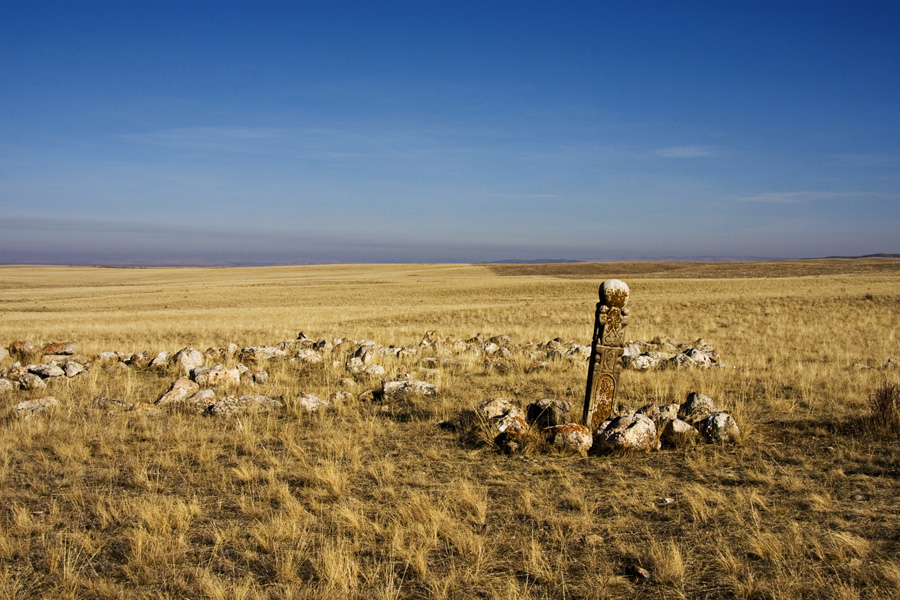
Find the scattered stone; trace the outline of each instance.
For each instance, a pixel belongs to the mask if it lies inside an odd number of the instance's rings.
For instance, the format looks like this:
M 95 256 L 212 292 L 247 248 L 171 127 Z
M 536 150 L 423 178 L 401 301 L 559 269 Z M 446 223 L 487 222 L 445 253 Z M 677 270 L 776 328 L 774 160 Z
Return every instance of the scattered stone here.
M 16 387 L 14 383 L 7 379 L 0 379 L 0 394 L 12 392 Z
M 110 365 L 102 367 L 105 371 L 113 375 L 121 374 L 129 372 L 131 370 L 129 366 L 121 362 L 117 362 Z
M 312 394 L 301 393 L 297 399 L 297 404 L 308 413 L 313 413 L 331 407 L 331 403 L 327 400 L 323 400 Z
M 60 355 L 72 355 L 76 354 L 78 345 L 73 341 L 69 341 L 65 342 L 53 342 L 44 345 L 42 350 L 43 354 Z
M 150 364 L 151 358 L 148 352 L 144 351 L 138 353 L 134 353 L 127 359 L 123 362 L 133 367 L 141 369 L 146 368 Z
M 420 364 L 426 368 L 439 368 L 447 370 L 454 369 L 461 369 L 464 365 L 460 360 L 453 358 L 445 357 L 441 358 L 437 357 L 426 357 L 421 360 Z
M 57 407 L 59 403 L 55 397 L 51 396 L 44 396 L 20 402 L 12 408 L 17 416 L 27 419 L 35 415 L 48 412 L 52 408 Z
M 26 340 L 21 340 L 11 343 L 8 349 L 10 355 L 20 360 L 26 360 L 38 352 L 38 348 Z
M 660 506 L 665 506 L 669 505 L 674 504 L 675 500 L 673 498 L 669 497 L 661 497 L 656 499 L 656 504 Z
M 423 338 L 419 344 L 421 346 L 433 346 L 441 343 L 443 339 L 439 332 L 434 330 L 430 330 L 425 332 Z
M 686 401 L 680 407 L 678 413 L 678 418 L 692 424 L 701 421 L 711 414 L 718 412 L 718 409 L 712 399 L 705 395 L 696 392 L 692 392 L 687 395 Z
M 73 361 L 68 361 L 64 363 L 63 369 L 66 377 L 70 378 L 75 376 L 85 371 L 85 367 L 80 363 Z
M 365 365 L 360 362 L 354 363 L 351 367 L 349 361 L 347 370 L 356 375 L 372 377 L 383 377 L 387 373 L 383 366 L 376 364 Z M 350 360 L 353 361 L 359 361 L 358 357 Z
M 498 435 L 494 438 L 494 442 L 500 450 L 507 454 L 514 454 L 522 451 L 528 442 L 527 430 L 520 430 L 513 428 L 509 428 Z
M 240 352 L 240 361 L 257 364 L 264 361 L 273 359 L 277 357 L 286 355 L 286 351 L 274 347 L 260 346 L 242 348 Z
M 204 413 L 208 411 L 209 407 L 215 403 L 217 399 L 214 390 L 210 389 L 202 389 L 197 392 L 186 399 L 184 403 L 195 407 L 197 413 Z
M 19 363 L 16 362 L 0 371 L 0 375 L 1 375 L 11 380 L 18 381 L 22 378 L 21 377 L 28 373 L 28 370 Z
M 268 382 L 269 375 L 267 371 L 250 370 L 245 368 L 243 371 L 239 371 L 240 375 L 240 380 L 244 382 L 262 385 Z
M 545 428 L 542 432 L 545 440 L 549 445 L 566 450 L 582 453 L 586 453 L 591 447 L 593 443 L 593 438 L 589 429 L 581 424 L 571 423 L 553 426 Z
M 98 362 L 107 364 L 117 362 L 119 361 L 119 357 L 117 352 L 100 352 L 97 358 Z
M 42 390 L 46 388 L 46 383 L 38 376 L 31 373 L 26 373 L 20 377 L 19 381 L 23 389 L 28 390 Z
M 345 391 L 336 391 L 329 394 L 328 401 L 335 405 L 347 403 L 353 401 L 354 397 L 352 393 Z
M 173 359 L 178 368 L 178 371 L 181 376 L 189 376 L 193 370 L 203 365 L 204 358 L 201 352 L 191 347 L 186 347 L 179 351 L 174 355 Z
M 572 404 L 566 401 L 548 398 L 545 398 L 529 404 L 526 408 L 527 421 L 536 426 L 542 428 L 551 427 L 565 424 L 571 422 L 569 415 L 572 408 Z
M 698 430 L 688 423 L 680 419 L 675 418 L 666 421 L 661 430 L 660 441 L 663 446 L 669 448 L 686 446 L 696 441 L 699 436 Z
M 198 384 L 186 377 L 181 377 L 172 383 L 168 391 L 163 394 L 156 400 L 156 404 L 164 404 L 183 401 L 199 391 L 200 387 Z
M 525 433 L 528 429 L 528 425 L 522 416 L 520 410 L 516 407 L 514 407 L 502 415 L 491 420 L 492 429 L 500 433 L 510 431 L 514 431 L 518 433 Z
M 219 387 L 230 387 L 239 385 L 241 381 L 241 373 L 237 368 L 227 369 L 221 363 L 211 367 L 198 367 L 192 370 L 192 375 L 193 379 L 199 386 L 204 388 Z
M 884 369 L 892 370 L 900 368 L 900 362 L 892 358 L 888 358 L 884 366 Z M 2 360 L 2 357 L 0 357 L 0 360 Z
M 380 402 L 383 397 L 382 392 L 379 388 L 379 390 L 368 390 L 364 391 L 357 396 L 357 399 L 361 402 Z
M 436 387 L 432 384 L 422 381 L 410 380 L 404 381 L 387 381 L 383 383 L 382 391 L 385 398 L 395 400 L 403 400 L 414 397 L 430 397 L 436 395 Z
M 284 406 L 280 401 L 261 395 L 250 395 L 240 396 L 232 395 L 221 399 L 215 402 L 209 409 L 210 414 L 217 416 L 229 416 L 257 412 L 266 412 L 280 409 Z
M 739 429 L 734 419 L 727 412 L 716 412 L 699 422 L 698 428 L 700 432 L 707 441 L 714 443 L 725 443 L 735 441 L 739 434 Z
M 43 378 L 56 377 L 61 377 L 65 376 L 64 370 L 54 363 L 49 364 L 37 364 L 27 365 L 26 368 L 30 372 Z
M 646 451 L 659 449 L 656 425 L 649 417 L 638 414 L 620 416 L 605 422 L 594 432 L 593 449 L 599 452 L 622 450 L 637 450 Z
M 485 368 L 496 372 L 503 375 L 511 373 L 515 371 L 517 367 L 516 362 L 509 358 L 497 357 L 486 357 L 483 363 Z
M 851 499 L 855 501 L 861 502 L 868 501 L 868 496 L 864 494 L 858 494 L 851 495 Z
M 507 399 L 503 398 L 490 398 L 480 403 L 476 408 L 477 413 L 486 420 L 488 420 L 499 417 L 512 409 L 518 409 L 517 406 Z
M 317 364 L 323 362 L 323 356 L 312 348 L 304 348 L 297 351 L 294 357 L 291 358 L 291 362 L 296 362 L 306 364 Z
M 162 351 L 155 356 L 150 362 L 149 366 L 155 368 L 166 368 L 168 364 L 170 354 L 166 351 Z

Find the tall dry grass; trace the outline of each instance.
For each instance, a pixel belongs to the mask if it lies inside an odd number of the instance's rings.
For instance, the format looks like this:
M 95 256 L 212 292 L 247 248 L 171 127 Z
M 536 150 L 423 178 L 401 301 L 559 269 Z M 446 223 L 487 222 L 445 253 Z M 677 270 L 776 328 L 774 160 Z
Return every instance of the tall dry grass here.
M 269 382 L 251 390 L 285 400 L 284 412 L 217 419 L 174 410 L 159 417 L 95 408 L 91 401 L 98 393 L 128 402 L 153 401 L 174 380 L 174 371 L 92 372 L 49 387 L 61 406 L 45 416 L 29 419 L 6 418 L 0 425 L 0 596 L 16 598 L 467 598 L 892 598 L 900 594 L 900 515 L 896 435 L 870 427 L 870 398 L 879 385 L 897 380 L 897 372 L 882 368 L 888 358 L 900 359 L 900 270 L 896 261 L 830 262 L 786 265 L 615 265 L 566 268 L 401 265 L 234 269 L 107 269 L 0 267 L 0 342 L 77 340 L 85 353 L 274 343 L 297 336 L 369 338 L 383 344 L 413 345 L 431 328 L 456 336 L 510 334 L 518 344 L 561 338 L 587 344 L 599 280 L 621 274 L 633 289 L 627 338 L 707 339 L 728 367 L 714 371 L 623 372 L 619 400 L 622 406 L 678 402 L 695 389 L 711 396 L 735 415 L 742 429 L 741 443 L 729 446 L 702 445 L 642 455 L 583 457 L 536 449 L 510 457 L 437 425 L 490 396 L 506 396 L 523 404 L 548 396 L 581 402 L 587 366 L 555 360 L 548 371 L 499 373 L 464 355 L 462 368 L 439 369 L 439 395 L 403 405 L 347 400 L 324 414 L 307 414 L 294 402 L 301 391 L 324 397 L 345 387 L 342 362 L 315 367 L 271 362 Z M 389 371 L 421 375 L 417 356 L 384 360 Z M 1 412 L 35 393 L 19 391 L 0 397 Z M 355 395 L 378 382 L 364 379 L 348 390 Z M 633 575 L 635 566 L 649 570 L 647 582 Z

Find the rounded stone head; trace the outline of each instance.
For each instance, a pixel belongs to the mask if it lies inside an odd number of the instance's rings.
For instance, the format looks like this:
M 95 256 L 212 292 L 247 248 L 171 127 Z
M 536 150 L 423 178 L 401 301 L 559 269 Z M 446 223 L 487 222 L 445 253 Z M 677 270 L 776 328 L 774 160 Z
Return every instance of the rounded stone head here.
M 629 288 L 623 281 L 615 279 L 609 279 L 602 282 L 599 288 L 599 295 L 600 301 L 608 306 L 613 307 L 624 308 L 627 303 L 629 295 Z

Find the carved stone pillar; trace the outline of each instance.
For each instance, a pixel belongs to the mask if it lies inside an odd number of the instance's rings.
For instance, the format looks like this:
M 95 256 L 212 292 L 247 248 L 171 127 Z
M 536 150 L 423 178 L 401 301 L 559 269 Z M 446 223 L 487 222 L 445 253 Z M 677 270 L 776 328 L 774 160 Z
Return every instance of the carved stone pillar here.
M 610 417 L 618 383 L 619 360 L 624 353 L 624 329 L 627 323 L 629 290 L 628 286 L 620 280 L 610 279 L 601 283 L 599 290 L 600 303 L 597 304 L 583 414 L 583 424 L 593 431 L 602 422 Z

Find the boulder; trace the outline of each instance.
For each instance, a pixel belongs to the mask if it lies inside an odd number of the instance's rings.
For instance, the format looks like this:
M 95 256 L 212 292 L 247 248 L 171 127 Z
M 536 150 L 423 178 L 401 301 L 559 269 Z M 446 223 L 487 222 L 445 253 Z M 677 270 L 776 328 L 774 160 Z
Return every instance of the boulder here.
M 49 364 L 34 364 L 25 366 L 29 372 L 39 376 L 45 379 L 51 377 L 62 377 L 66 375 L 62 368 L 53 363 Z
M 557 399 L 545 398 L 529 404 L 526 408 L 526 413 L 528 422 L 538 427 L 543 428 L 566 424 L 570 422 L 569 415 L 573 405 L 569 402 Z
M 269 376 L 267 371 L 251 370 L 247 369 L 240 372 L 240 380 L 245 383 L 259 384 L 261 385 L 267 383 Z
M 201 389 L 183 401 L 182 404 L 193 407 L 195 413 L 202 414 L 207 412 L 210 406 L 215 403 L 217 399 L 214 390 L 210 389 Z
M 240 361 L 257 364 L 264 361 L 273 359 L 277 357 L 282 357 L 286 355 L 286 351 L 273 347 L 265 346 L 243 347 L 240 352 Z
M 495 437 L 494 442 L 500 450 L 507 454 L 514 454 L 521 451 L 527 442 L 527 433 L 512 429 L 508 429 Z
M 156 404 L 164 404 L 183 401 L 199 391 L 200 386 L 186 377 L 182 377 L 173 382 L 167 391 L 156 400 Z
M 637 371 L 645 371 L 655 369 L 659 367 L 660 361 L 649 354 L 642 354 L 634 356 L 623 356 L 622 361 L 625 368 Z
M 717 443 L 725 443 L 735 441 L 739 433 L 739 429 L 734 419 L 726 412 L 715 412 L 699 422 L 698 427 L 699 431 L 708 442 Z
M 70 378 L 75 376 L 80 373 L 85 371 L 85 367 L 80 363 L 73 361 L 68 361 L 64 364 L 63 368 L 65 375 Z
M 141 369 L 146 368 L 150 363 L 151 357 L 147 351 L 143 351 L 138 353 L 134 353 L 128 358 L 124 362 L 129 365 L 133 367 Z
M 28 341 L 26 340 L 20 340 L 11 343 L 8 349 L 10 355 L 20 360 L 26 360 L 36 354 L 39 349 Z
M 517 407 L 514 407 L 502 415 L 491 420 L 491 426 L 494 431 L 501 433 L 513 430 L 518 433 L 525 433 L 528 429 L 528 424 Z
M 652 419 L 640 414 L 620 416 L 605 422 L 593 434 L 593 449 L 599 452 L 619 450 L 638 450 L 645 451 L 659 449 L 656 426 Z
M 114 363 L 119 361 L 119 357 L 117 352 L 106 351 L 99 353 L 97 358 L 98 362 L 107 364 Z
M 352 393 L 345 391 L 336 391 L 329 394 L 328 401 L 333 404 L 338 405 L 348 403 L 354 401 L 354 396 Z
M 304 348 L 297 351 L 294 357 L 292 357 L 290 362 L 294 363 L 311 364 L 317 364 L 323 362 L 323 355 L 311 348 Z
M 280 409 L 284 406 L 280 401 L 261 395 L 248 395 L 240 396 L 232 395 L 221 399 L 215 402 L 209 409 L 210 414 L 217 416 L 229 416 L 249 413 L 262 412 L 266 412 Z
M 419 345 L 422 346 L 432 346 L 440 343 L 443 339 L 440 332 L 434 330 L 426 331 Z
M 660 441 L 662 446 L 668 448 L 685 446 L 694 443 L 700 435 L 697 429 L 688 423 L 680 419 L 674 418 L 665 422 L 661 429 Z
M 514 408 L 518 410 L 518 407 L 509 400 L 504 398 L 490 398 L 480 403 L 476 408 L 477 413 L 486 420 L 499 417 L 508 411 Z
M 593 443 L 593 437 L 589 429 L 582 425 L 574 423 L 568 423 L 544 428 L 542 433 L 546 442 L 551 446 L 565 450 L 583 453 L 587 452 L 591 447 Z
M 718 409 L 712 399 L 705 395 L 696 392 L 692 392 L 687 395 L 686 400 L 680 407 L 678 413 L 678 418 L 692 424 L 696 423 L 704 419 L 711 414 L 718 412 Z
M 42 390 L 46 388 L 46 383 L 38 376 L 31 373 L 26 373 L 20 377 L 19 381 L 23 389 L 28 390 Z
M 203 354 L 199 351 L 191 347 L 187 347 L 179 351 L 174 355 L 173 359 L 178 367 L 178 371 L 181 376 L 189 376 L 193 370 L 203 365 L 204 359 Z
M 382 391 L 385 398 L 396 400 L 402 400 L 414 397 L 436 396 L 436 389 L 435 385 L 423 381 L 411 380 L 404 381 L 387 381 L 383 383 Z
M 301 393 L 297 399 L 297 405 L 308 413 L 312 413 L 329 408 L 330 408 L 331 404 L 329 401 L 320 399 L 320 398 L 314 395 L 305 393 Z
M 43 396 L 36 398 L 20 402 L 13 407 L 13 410 L 16 415 L 23 418 L 29 418 L 35 415 L 48 412 L 51 409 L 58 406 L 58 400 L 51 396 Z
M 9 379 L 16 381 L 20 381 L 23 376 L 28 373 L 28 369 L 17 362 L 4 369 L 0 373 L 0 374 Z
M 194 369 L 192 373 L 193 380 L 202 388 L 223 387 L 238 386 L 241 381 L 241 373 L 237 368 L 227 369 L 221 363 L 211 367 L 199 367 Z
M 78 345 L 77 342 L 71 341 L 65 342 L 52 342 L 44 345 L 42 350 L 43 354 L 60 355 L 72 355 L 76 354 Z
M 167 367 L 169 359 L 169 353 L 165 351 L 162 351 L 155 356 L 150 362 L 149 366 L 155 368 L 161 368 L 163 369 Z

